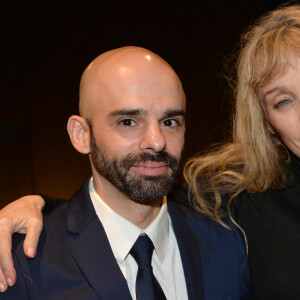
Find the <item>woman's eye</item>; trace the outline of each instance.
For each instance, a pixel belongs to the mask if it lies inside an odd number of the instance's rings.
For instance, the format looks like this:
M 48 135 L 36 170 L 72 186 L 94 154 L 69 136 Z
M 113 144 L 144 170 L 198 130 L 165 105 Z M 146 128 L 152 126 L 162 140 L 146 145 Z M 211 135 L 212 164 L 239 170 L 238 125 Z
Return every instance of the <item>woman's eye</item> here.
M 273 107 L 278 108 L 285 106 L 290 103 L 290 100 L 284 99 L 286 100 L 282 100 L 280 101 L 276 104 L 275 105 L 275 106 Z
M 124 119 L 120 121 L 120 124 L 124 126 L 128 127 L 136 125 L 136 122 L 134 120 L 130 119 Z
M 178 125 L 179 125 L 178 121 L 173 119 L 168 119 L 162 122 L 163 127 L 164 126 L 169 127 L 174 127 Z

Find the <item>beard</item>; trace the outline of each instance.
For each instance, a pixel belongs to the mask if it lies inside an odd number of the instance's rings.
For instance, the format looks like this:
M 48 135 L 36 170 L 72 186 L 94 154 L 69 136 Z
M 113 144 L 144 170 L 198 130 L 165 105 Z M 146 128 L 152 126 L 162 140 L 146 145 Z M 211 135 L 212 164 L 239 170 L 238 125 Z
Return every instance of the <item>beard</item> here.
M 144 152 L 137 154 L 129 154 L 119 158 L 108 158 L 107 154 L 100 148 L 95 139 L 92 128 L 90 125 L 90 135 L 91 157 L 94 166 L 98 173 L 105 178 L 120 191 L 138 202 L 145 203 L 159 199 L 166 195 L 171 189 L 173 183 L 179 171 L 180 160 L 165 152 L 162 152 L 154 154 Z M 162 175 L 152 176 L 135 173 L 132 169 L 133 166 L 144 162 L 162 162 L 166 164 L 171 172 Z

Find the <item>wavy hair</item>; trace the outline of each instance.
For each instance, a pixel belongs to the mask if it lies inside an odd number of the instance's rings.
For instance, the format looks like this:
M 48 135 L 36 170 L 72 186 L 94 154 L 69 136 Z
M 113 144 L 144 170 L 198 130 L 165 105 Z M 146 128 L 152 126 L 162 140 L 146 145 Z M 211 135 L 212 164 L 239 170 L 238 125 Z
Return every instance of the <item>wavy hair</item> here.
M 184 171 L 184 176 L 189 185 L 191 194 L 190 201 L 196 209 L 210 216 L 226 227 L 222 219 L 225 213 L 222 209 L 222 197 L 228 197 L 227 210 L 229 217 L 233 220 L 230 210 L 230 206 L 234 198 L 243 191 L 250 193 L 263 192 L 270 188 L 281 189 L 287 186 L 289 176 L 287 169 L 289 157 L 286 149 L 277 135 L 272 130 L 266 118 L 262 101 L 258 92 L 260 88 L 274 79 L 284 74 L 289 62 L 289 56 L 291 52 L 300 54 L 300 5 L 293 5 L 275 10 L 262 17 L 241 38 L 241 46 L 236 64 L 237 80 L 235 87 L 235 105 L 233 119 L 232 137 L 229 142 L 212 148 L 209 152 L 199 154 L 188 161 Z

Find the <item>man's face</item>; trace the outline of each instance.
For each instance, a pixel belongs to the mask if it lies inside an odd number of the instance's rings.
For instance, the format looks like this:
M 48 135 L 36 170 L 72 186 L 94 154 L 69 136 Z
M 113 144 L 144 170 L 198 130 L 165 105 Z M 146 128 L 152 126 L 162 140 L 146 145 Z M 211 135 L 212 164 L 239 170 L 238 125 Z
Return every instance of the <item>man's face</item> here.
M 161 152 L 154 154 L 146 152 L 142 152 L 138 154 L 131 154 L 131 153 L 119 158 L 109 158 L 107 153 L 99 147 L 94 136 L 93 131 L 92 124 L 88 121 L 90 129 L 91 157 L 96 170 L 120 191 L 127 195 L 131 198 L 143 203 L 159 199 L 168 193 L 178 172 L 179 166 L 179 159 L 177 159 L 166 152 Z M 155 170 L 158 175 L 150 175 L 134 172 L 132 169 L 139 165 L 146 165 L 148 164 L 156 165 L 158 170 Z M 170 168 L 171 173 L 164 173 L 159 170 L 161 166 Z
M 167 86 L 161 85 L 154 90 L 136 85 L 132 88 L 110 89 L 103 89 L 98 93 L 102 96 L 100 103 L 93 111 L 90 122 L 91 136 L 91 159 L 94 167 L 100 176 L 126 195 L 138 201 L 145 202 L 161 198 L 169 191 L 177 173 L 184 142 L 185 124 L 185 101 L 182 89 L 171 87 L 168 82 Z

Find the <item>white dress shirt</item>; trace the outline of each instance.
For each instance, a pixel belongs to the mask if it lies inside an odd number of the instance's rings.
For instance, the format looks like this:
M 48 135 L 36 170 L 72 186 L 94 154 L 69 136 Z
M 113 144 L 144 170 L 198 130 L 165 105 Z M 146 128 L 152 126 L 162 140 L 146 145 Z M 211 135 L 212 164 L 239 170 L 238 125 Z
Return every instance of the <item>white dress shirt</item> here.
M 92 177 L 89 183 L 89 191 L 94 208 L 104 228 L 114 255 L 126 280 L 133 299 L 136 300 L 135 289 L 135 284 L 138 268 L 136 260 L 128 253 L 138 238 L 142 234 L 147 234 L 154 245 L 154 249 L 152 259 L 153 272 L 164 292 L 167 299 L 172 300 L 187 300 L 188 298 L 184 273 L 177 241 L 174 233 L 171 220 L 168 214 L 166 197 L 164 198 L 162 206 L 158 215 L 144 231 L 118 214 L 105 203 L 95 191 Z

